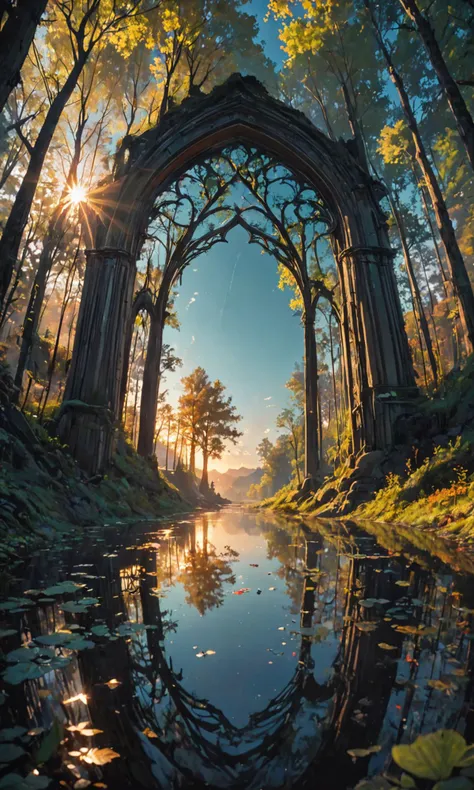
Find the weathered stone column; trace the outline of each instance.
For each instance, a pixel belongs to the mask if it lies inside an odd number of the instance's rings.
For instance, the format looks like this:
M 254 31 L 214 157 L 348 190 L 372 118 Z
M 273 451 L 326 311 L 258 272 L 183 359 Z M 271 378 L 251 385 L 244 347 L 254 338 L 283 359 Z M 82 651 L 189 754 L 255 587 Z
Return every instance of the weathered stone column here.
M 305 423 L 305 465 L 304 472 L 306 480 L 315 481 L 319 471 L 319 441 L 318 418 L 318 382 L 317 353 L 315 333 L 315 310 L 313 304 L 307 304 L 305 308 L 303 319 L 304 325 L 304 342 L 305 346 L 304 363 L 305 405 L 304 411 Z
M 355 409 L 359 412 L 357 421 L 361 426 L 362 447 L 368 450 L 390 449 L 394 442 L 394 423 L 399 415 L 410 411 L 417 392 L 412 364 L 392 262 L 394 251 L 384 247 L 354 247 L 345 250 L 339 255 L 350 328 L 352 358 L 358 370 L 353 370 L 355 397 Z
M 120 390 L 126 329 L 131 308 L 135 275 L 135 259 L 124 251 L 105 248 L 87 251 L 87 265 L 71 364 L 63 402 L 58 421 L 58 434 L 61 440 L 68 444 L 73 455 L 88 473 L 93 474 L 103 469 L 112 456 L 117 423 L 120 418 Z

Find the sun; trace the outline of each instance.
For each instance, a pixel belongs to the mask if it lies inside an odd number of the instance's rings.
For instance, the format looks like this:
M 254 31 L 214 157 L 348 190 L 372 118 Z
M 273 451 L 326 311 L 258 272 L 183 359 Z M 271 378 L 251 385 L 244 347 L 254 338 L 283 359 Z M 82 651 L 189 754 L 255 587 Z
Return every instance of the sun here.
M 87 193 L 85 188 L 79 184 L 77 184 L 70 188 L 69 195 L 69 202 L 72 204 L 77 205 L 85 201 L 87 197 Z

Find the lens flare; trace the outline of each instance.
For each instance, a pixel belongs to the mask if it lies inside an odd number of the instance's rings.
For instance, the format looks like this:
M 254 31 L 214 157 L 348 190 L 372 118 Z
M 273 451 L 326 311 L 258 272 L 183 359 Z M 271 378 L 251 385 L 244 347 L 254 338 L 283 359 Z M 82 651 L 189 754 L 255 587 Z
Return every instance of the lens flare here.
M 69 200 L 71 204 L 78 205 L 86 200 L 87 194 L 85 188 L 79 184 L 77 184 L 70 188 L 69 196 Z

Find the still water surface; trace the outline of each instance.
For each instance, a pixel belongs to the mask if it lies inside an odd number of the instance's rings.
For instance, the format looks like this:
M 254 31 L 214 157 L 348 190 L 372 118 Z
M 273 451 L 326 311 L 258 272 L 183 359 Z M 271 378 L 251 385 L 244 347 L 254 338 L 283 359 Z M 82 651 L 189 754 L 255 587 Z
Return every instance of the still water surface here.
M 474 606 L 474 558 L 424 534 L 328 522 L 303 524 L 235 508 L 165 521 L 87 531 L 86 537 L 41 552 L 3 588 L 0 614 L 3 686 L 0 740 L 0 775 L 39 773 L 26 787 L 75 788 L 222 788 L 257 790 L 273 788 L 310 788 L 343 790 L 389 766 L 392 744 L 411 741 L 421 732 L 452 726 L 474 741 L 474 717 L 471 709 L 472 613 Z M 354 759 L 350 750 L 380 746 L 378 753 Z

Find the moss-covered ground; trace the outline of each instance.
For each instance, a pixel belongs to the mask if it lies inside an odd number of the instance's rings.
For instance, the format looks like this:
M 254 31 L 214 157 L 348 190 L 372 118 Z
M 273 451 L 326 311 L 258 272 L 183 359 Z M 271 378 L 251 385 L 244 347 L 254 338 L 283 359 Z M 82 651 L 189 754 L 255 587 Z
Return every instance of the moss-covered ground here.
M 159 518 L 173 513 L 189 511 L 191 507 L 179 494 L 176 488 L 162 477 L 153 461 L 142 459 L 122 437 L 118 442 L 118 448 L 107 474 L 90 479 L 83 474 L 65 447 L 49 434 L 33 417 L 23 414 L 11 404 L 12 386 L 7 367 L 0 364 L 0 565 L 24 551 L 34 549 L 42 543 L 75 532 L 83 526 L 138 520 L 142 518 Z
M 351 508 L 347 508 L 347 496 L 336 495 L 335 506 L 331 512 L 332 503 L 321 495 L 330 490 L 336 492 L 342 491 L 344 479 L 355 472 L 349 466 L 339 468 L 315 495 L 298 501 L 295 490 L 288 486 L 260 505 L 279 511 L 322 516 L 337 516 L 339 506 L 342 516 L 363 520 L 383 522 L 433 530 L 444 536 L 453 538 L 465 545 L 474 544 L 474 359 L 472 356 L 461 371 L 455 371 L 446 378 L 436 396 L 421 402 L 416 413 L 407 419 L 401 429 L 401 444 L 396 448 L 397 470 L 381 475 L 378 467 L 378 489 L 361 502 L 355 501 Z

